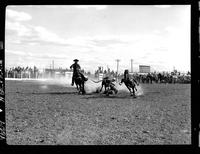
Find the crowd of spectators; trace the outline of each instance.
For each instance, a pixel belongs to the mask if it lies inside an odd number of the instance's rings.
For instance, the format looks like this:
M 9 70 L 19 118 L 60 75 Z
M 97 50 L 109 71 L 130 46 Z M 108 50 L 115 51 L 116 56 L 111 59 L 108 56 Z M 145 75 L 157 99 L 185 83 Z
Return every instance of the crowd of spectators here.
M 185 73 L 177 72 L 179 71 L 175 71 L 171 72 L 158 72 L 150 73 L 146 73 L 140 74 L 142 73 L 137 73 L 133 74 L 133 77 L 140 83 L 191 83 L 191 73 L 189 72 Z
M 191 83 L 191 73 L 189 71 L 186 73 L 182 73 L 179 71 L 175 70 L 171 72 L 160 72 L 142 73 L 130 73 L 130 76 L 135 79 L 140 83 Z M 103 68 L 102 67 L 98 67 L 98 70 L 95 71 L 95 77 L 99 77 L 97 76 L 101 73 L 105 78 L 105 76 L 118 78 L 119 80 L 123 78 L 123 74 L 120 74 L 112 70 L 112 71 L 108 68 L 107 70 L 103 70 Z
M 191 83 L 191 74 L 190 72 L 184 73 L 179 72 L 176 70 L 172 71 L 174 72 L 161 72 L 141 73 L 131 73 L 131 76 L 136 79 L 139 83 Z M 32 67 L 23 67 L 17 66 L 19 67 L 13 67 L 9 69 L 5 69 L 5 78 L 39 78 L 43 76 L 44 72 L 40 72 L 38 68 L 35 65 L 32 69 Z M 94 76 L 98 78 L 99 74 L 103 74 L 103 76 L 106 76 L 118 78 L 118 79 L 123 78 L 123 74 L 118 74 L 116 71 L 108 69 L 104 71 L 102 67 L 97 67 L 99 68 L 95 71 Z M 91 75 L 91 73 L 89 72 L 85 72 L 83 69 L 82 72 L 83 73 L 86 75 Z M 3 75 L 3 74 L 1 70 L 0 75 L 2 79 Z M 66 69 L 65 71 L 71 71 L 70 69 Z
M 113 77 L 117 77 L 118 76 L 119 78 L 120 74 L 119 75 L 116 71 L 109 69 L 111 68 L 107 68 L 107 70 L 103 70 L 103 67 L 98 67 L 98 68 L 95 72 L 95 77 L 98 77 L 99 74 L 104 74 L 104 76 Z
M 23 67 L 17 66 L 19 67 L 14 67 L 7 69 L 6 67 L 5 72 L 5 78 L 38 78 L 39 73 L 39 69 L 35 66 L 33 68 L 26 66 L 28 67 Z

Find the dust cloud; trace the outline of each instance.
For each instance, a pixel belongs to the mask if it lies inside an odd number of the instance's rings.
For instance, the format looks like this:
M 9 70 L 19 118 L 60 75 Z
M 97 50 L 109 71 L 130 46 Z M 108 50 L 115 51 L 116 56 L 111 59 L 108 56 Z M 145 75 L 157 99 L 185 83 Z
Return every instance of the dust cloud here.
M 38 82 L 40 85 L 41 90 L 47 90 L 48 88 L 48 86 L 53 85 L 64 87 L 73 87 L 75 88 L 77 86 L 71 86 L 72 79 L 69 77 L 61 77 L 59 78 L 55 78 L 41 79 L 31 80 L 31 82 Z M 91 93 L 95 93 L 99 91 L 101 87 L 101 82 L 96 83 L 97 80 L 96 79 L 94 83 L 94 78 L 88 78 L 88 79 L 85 83 L 85 89 L 86 93 L 91 94 Z M 129 91 L 125 85 L 124 84 L 120 85 L 119 86 L 119 82 L 114 82 L 115 86 L 118 91 L 118 93 L 129 93 Z M 143 90 L 141 85 L 138 86 L 136 85 L 137 90 L 136 93 L 137 96 L 142 95 L 143 95 Z

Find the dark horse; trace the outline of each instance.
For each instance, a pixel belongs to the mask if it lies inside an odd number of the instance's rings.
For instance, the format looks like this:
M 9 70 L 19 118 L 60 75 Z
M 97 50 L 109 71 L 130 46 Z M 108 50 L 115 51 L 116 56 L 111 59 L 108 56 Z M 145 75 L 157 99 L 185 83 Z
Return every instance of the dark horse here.
M 79 93 L 83 94 L 87 93 L 85 91 L 84 85 L 85 81 L 89 80 L 83 76 L 85 75 L 81 74 L 78 70 L 74 75 L 74 80 L 77 87 L 78 93 L 81 94 Z
M 131 96 L 133 96 L 135 98 L 136 97 L 135 93 L 135 89 L 137 91 L 136 87 L 136 83 L 138 85 L 140 84 L 134 79 L 130 80 L 129 75 L 129 74 L 128 70 L 125 70 L 124 73 L 124 78 L 120 80 L 122 81 L 118 84 L 122 85 L 120 84 L 124 83 L 130 92 Z

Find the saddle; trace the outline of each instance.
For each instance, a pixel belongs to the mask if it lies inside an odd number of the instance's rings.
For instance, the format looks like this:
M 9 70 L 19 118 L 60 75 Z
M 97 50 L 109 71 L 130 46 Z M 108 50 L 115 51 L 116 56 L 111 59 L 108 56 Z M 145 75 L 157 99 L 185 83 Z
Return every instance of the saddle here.
M 77 71 L 74 75 L 75 78 L 79 78 L 84 80 L 85 81 L 89 80 L 86 78 L 86 76 L 85 78 L 83 74 L 80 74 L 82 73 Z
M 80 72 L 76 71 L 78 72 L 74 72 L 74 78 L 81 78 L 81 76 Z

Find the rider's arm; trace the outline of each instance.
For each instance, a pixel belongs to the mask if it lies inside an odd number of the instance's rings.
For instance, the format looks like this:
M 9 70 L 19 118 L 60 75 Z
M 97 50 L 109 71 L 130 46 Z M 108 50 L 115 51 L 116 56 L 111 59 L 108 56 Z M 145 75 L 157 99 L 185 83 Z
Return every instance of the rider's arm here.
M 70 67 L 71 70 L 72 68 L 74 64 L 73 63 Z

